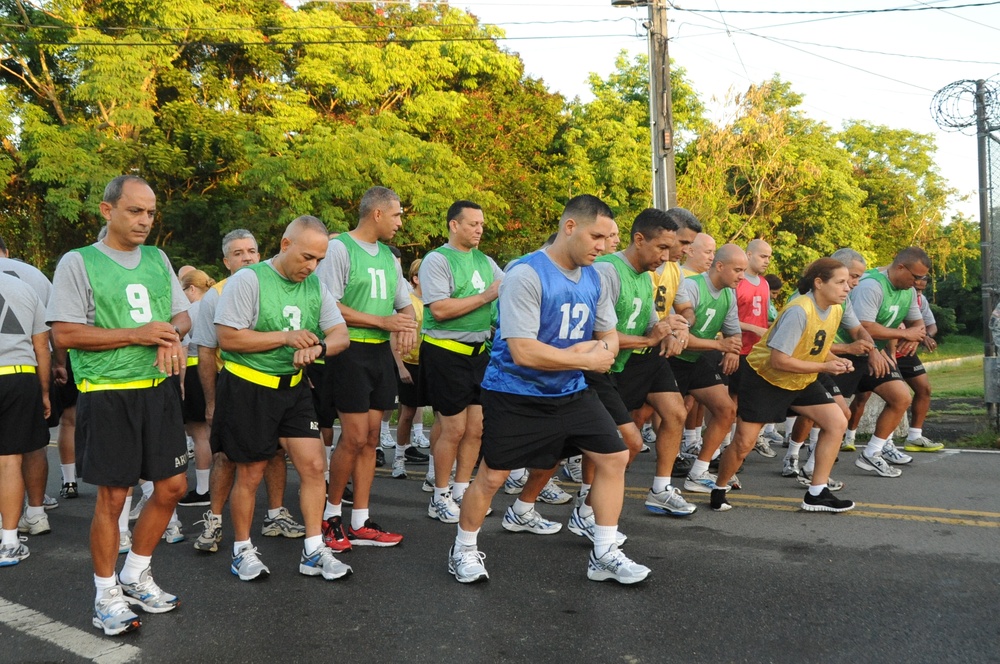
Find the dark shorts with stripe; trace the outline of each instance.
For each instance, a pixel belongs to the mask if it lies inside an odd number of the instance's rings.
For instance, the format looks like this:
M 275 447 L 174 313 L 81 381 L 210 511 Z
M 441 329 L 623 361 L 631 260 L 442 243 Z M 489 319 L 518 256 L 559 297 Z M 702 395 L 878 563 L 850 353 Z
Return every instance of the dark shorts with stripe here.
M 0 455 L 12 455 L 29 453 L 44 447 L 49 443 L 49 433 L 45 418 L 41 387 L 36 373 L 19 373 L 0 376 L 0 435 Z
M 626 447 L 619 435 L 613 420 L 601 403 L 595 391 L 591 389 L 560 397 L 535 397 L 496 392 L 483 389 L 484 423 L 482 450 L 485 463 L 491 468 L 499 470 L 511 470 L 522 467 L 544 469 L 553 468 L 561 459 L 587 451 L 603 454 L 625 451 Z
M 106 390 L 81 393 L 78 398 L 75 438 L 77 474 L 86 482 L 100 486 L 133 487 L 140 478 L 151 481 L 158 481 L 186 472 L 188 456 L 178 381 L 165 380 L 157 386 L 143 389 Z
M 833 378 L 845 399 L 850 399 L 859 392 L 870 392 L 882 384 L 896 380 L 903 380 L 898 368 L 893 368 L 883 377 L 877 378 L 869 373 L 869 363 L 867 355 L 861 356 L 845 355 L 845 359 L 851 360 L 855 371 L 838 375 Z
M 481 385 L 489 359 L 489 353 L 483 350 L 484 344 L 478 344 L 470 348 L 476 352 L 467 356 L 430 343 L 425 340 L 420 345 L 420 392 L 424 403 L 430 405 L 434 410 L 445 416 L 452 416 L 462 412 L 470 405 L 481 405 Z
M 685 396 L 695 390 L 710 388 L 716 385 L 726 385 L 727 381 L 721 370 L 720 364 L 722 357 L 721 353 L 713 352 L 700 353 L 696 361 L 690 362 L 674 357 L 669 358 L 668 362 L 680 391 Z
M 817 380 L 800 390 L 787 390 L 769 383 L 752 369 L 748 367 L 741 384 L 737 415 L 742 421 L 753 423 L 774 423 L 783 422 L 795 406 L 809 406 L 834 403 L 833 395 Z M 793 409 L 791 415 L 797 414 Z
M 626 407 L 618 390 L 616 376 L 608 373 L 584 372 L 584 376 L 590 389 L 594 391 L 605 408 L 611 416 L 616 426 L 621 426 L 632 422 L 631 414 Z
M 658 349 L 654 347 L 645 353 L 633 353 L 616 379 L 618 390 L 626 407 L 630 411 L 638 409 L 646 402 L 646 398 L 650 394 L 680 391 L 672 369 L 667 359 L 659 354 Z
M 377 343 L 367 343 L 352 341 L 346 350 L 326 359 L 323 396 L 324 408 L 346 413 L 364 413 L 370 410 L 385 411 L 394 409 L 396 404 L 397 386 L 395 363 L 389 342 Z
M 197 365 L 186 367 L 184 382 L 183 407 L 184 423 L 198 423 L 206 421 L 205 413 L 206 409 L 205 397 Z
M 410 383 L 403 382 L 399 375 L 397 366 L 397 381 L 398 401 L 401 406 L 405 406 L 413 408 L 418 408 L 426 405 L 420 393 L 419 387 L 420 369 L 420 365 L 403 362 L 404 368 L 409 372 L 411 379 Z
M 926 369 L 922 363 L 918 355 L 914 354 L 897 358 L 897 364 L 900 374 L 904 380 L 908 380 L 926 374 Z
M 216 396 L 216 406 L 211 436 L 213 449 L 220 449 L 234 463 L 246 463 L 269 460 L 278 452 L 279 438 L 319 438 L 320 434 L 308 382 L 304 379 L 293 387 L 275 389 L 257 384 L 235 375 L 224 369 L 219 375 Z

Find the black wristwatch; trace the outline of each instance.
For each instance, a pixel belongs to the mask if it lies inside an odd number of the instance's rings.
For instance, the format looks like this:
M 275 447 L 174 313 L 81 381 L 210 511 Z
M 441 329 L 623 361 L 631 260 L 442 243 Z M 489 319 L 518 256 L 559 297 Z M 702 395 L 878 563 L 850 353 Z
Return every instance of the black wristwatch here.
M 319 357 L 323 358 L 324 357 L 326 356 L 327 352 L 327 346 L 324 340 L 319 340 L 316 345 L 318 345 L 321 347 L 322 351 Z

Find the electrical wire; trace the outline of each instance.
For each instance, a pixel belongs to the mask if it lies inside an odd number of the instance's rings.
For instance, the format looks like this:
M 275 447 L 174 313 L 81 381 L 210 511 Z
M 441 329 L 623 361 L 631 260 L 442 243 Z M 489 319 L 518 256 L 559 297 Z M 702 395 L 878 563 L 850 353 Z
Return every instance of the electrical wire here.
M 710 13 L 756 15 L 854 15 L 941 10 L 972 8 L 1000 5 L 1000 1 L 969 3 L 941 7 L 928 5 L 900 7 L 854 10 L 724 10 L 696 9 L 680 7 L 668 0 L 670 7 L 675 10 L 696 13 Z

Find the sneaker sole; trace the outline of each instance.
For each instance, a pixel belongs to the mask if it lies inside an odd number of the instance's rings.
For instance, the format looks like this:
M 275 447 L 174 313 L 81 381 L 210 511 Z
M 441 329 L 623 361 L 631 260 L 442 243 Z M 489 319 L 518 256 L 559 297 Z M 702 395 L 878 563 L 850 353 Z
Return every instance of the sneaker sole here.
M 456 571 L 449 563 L 449 573 L 454 576 L 458 583 L 471 584 L 489 581 L 488 571 L 473 577 L 460 578 Z
M 408 476 L 406 472 L 399 474 L 393 473 L 391 477 L 394 479 L 407 479 Z
M 863 470 L 874 472 L 877 476 L 889 478 L 895 478 L 901 476 L 902 472 L 896 469 L 897 473 L 893 474 L 884 474 L 877 468 L 858 458 L 855 462 L 855 466 Z
M 299 573 L 308 576 L 321 576 L 326 580 L 330 581 L 339 579 L 351 575 L 354 571 L 348 566 L 346 570 L 337 575 L 327 574 L 321 569 L 302 564 L 299 565 Z
M 127 603 L 131 605 L 140 607 L 145 613 L 156 614 L 167 613 L 179 607 L 179 601 L 173 604 L 162 607 L 151 606 L 146 604 L 137 598 L 132 597 L 128 595 L 124 595 L 124 598 Z
M 173 544 L 180 543 L 185 541 L 186 537 L 182 535 L 178 538 L 169 538 L 163 537 L 164 541 L 168 544 Z
M 193 546 L 195 550 L 206 553 L 214 553 L 218 551 L 218 542 L 214 542 L 213 544 L 209 545 L 201 543 L 196 541 Z
M 754 451 L 761 456 L 765 458 L 775 458 L 778 454 L 774 452 L 772 450 L 770 454 L 769 454 L 757 449 L 758 448 L 754 448 Z
M 141 626 L 141 621 L 138 617 L 122 627 L 118 629 L 110 629 L 106 627 L 100 619 L 95 616 L 92 620 L 93 626 L 98 629 L 103 630 L 104 634 L 108 636 L 114 636 L 135 631 Z
M 790 478 L 794 478 L 798 476 L 798 472 L 790 472 L 782 471 L 781 474 L 782 477 Z
M 671 510 L 658 504 L 646 502 L 644 505 L 647 510 L 653 513 L 678 517 L 690 516 L 692 514 L 696 511 L 696 506 L 691 506 L 694 508 L 689 511 L 683 511 L 685 512 Z
M 857 448 L 853 445 L 849 445 L 851 446 L 842 446 L 839 451 L 851 452 L 855 452 Z
M 266 579 L 269 575 L 269 570 L 264 570 L 260 571 L 257 575 L 251 576 L 245 576 L 238 571 L 238 570 L 231 567 L 232 574 L 238 577 L 242 581 L 248 582 L 260 579 Z
M 547 504 L 554 505 L 560 505 L 565 504 L 573 500 L 573 496 L 567 493 L 564 498 L 554 499 L 547 499 L 539 495 L 539 501 Z
M 683 486 L 683 490 L 688 492 L 710 494 L 712 489 L 703 485 L 693 483 L 685 482 Z
M 939 447 L 930 448 L 920 447 L 904 446 L 904 452 L 921 453 L 930 453 L 942 451 L 944 448 L 944 444 Z
M 296 539 L 305 537 L 305 531 L 287 531 L 279 529 L 271 529 L 265 530 L 262 526 L 261 535 L 267 537 L 277 537 L 279 536 L 291 539 Z
M 201 500 L 194 502 L 178 502 L 178 506 L 181 507 L 209 506 L 211 505 L 211 501 L 207 499 L 205 500 Z
M 17 531 L 22 534 L 27 534 L 33 536 L 37 536 L 51 534 L 52 530 L 50 526 L 49 528 L 43 530 L 37 531 L 30 529 L 24 529 L 18 528 Z
M 567 528 L 568 531 L 578 536 L 585 537 L 593 541 L 592 537 L 588 530 L 577 526 L 572 525 L 568 525 Z
M 801 505 L 802 510 L 810 512 L 824 512 L 839 513 L 849 511 L 854 509 L 855 505 L 851 504 L 849 507 L 841 508 L 835 508 L 823 505 L 811 505 L 803 501 Z
M 454 524 L 459 522 L 459 517 L 455 517 L 451 519 L 444 517 L 436 513 L 431 513 L 429 510 L 427 516 L 432 519 L 437 520 L 443 523 L 450 524 Z
M 537 530 L 530 527 L 517 524 L 511 524 L 506 521 L 502 523 L 502 527 L 509 532 L 527 532 L 538 535 L 551 535 L 556 534 L 562 530 L 562 524 L 556 524 L 558 527 L 548 530 Z
M 510 489 L 505 486 L 503 489 L 504 493 L 508 495 L 519 495 L 522 491 L 524 487 L 519 487 L 515 489 Z
M 623 579 L 618 577 L 614 573 L 605 571 L 588 569 L 587 576 L 589 580 L 599 582 L 609 580 L 613 580 L 624 585 L 629 585 L 641 582 L 648 577 L 648 573 L 639 577 Z
M 382 542 L 370 540 L 366 540 L 352 539 L 351 542 L 352 547 L 363 546 L 368 546 L 384 548 L 392 547 L 400 544 L 402 540 L 394 542 Z M 331 549 L 335 552 L 338 552 L 334 549 Z
M 732 505 L 728 503 L 723 503 L 722 505 L 716 506 L 710 506 L 713 511 L 718 512 L 724 512 L 733 509 Z

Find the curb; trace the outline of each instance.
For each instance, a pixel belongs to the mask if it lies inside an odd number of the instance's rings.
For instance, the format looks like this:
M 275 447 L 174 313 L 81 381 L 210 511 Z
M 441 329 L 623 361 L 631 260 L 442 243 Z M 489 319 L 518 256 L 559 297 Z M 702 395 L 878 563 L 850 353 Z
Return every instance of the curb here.
M 922 363 L 926 370 L 930 371 L 941 368 L 954 366 L 958 366 L 983 359 L 983 355 L 976 355 L 974 356 L 970 356 L 925 362 Z

